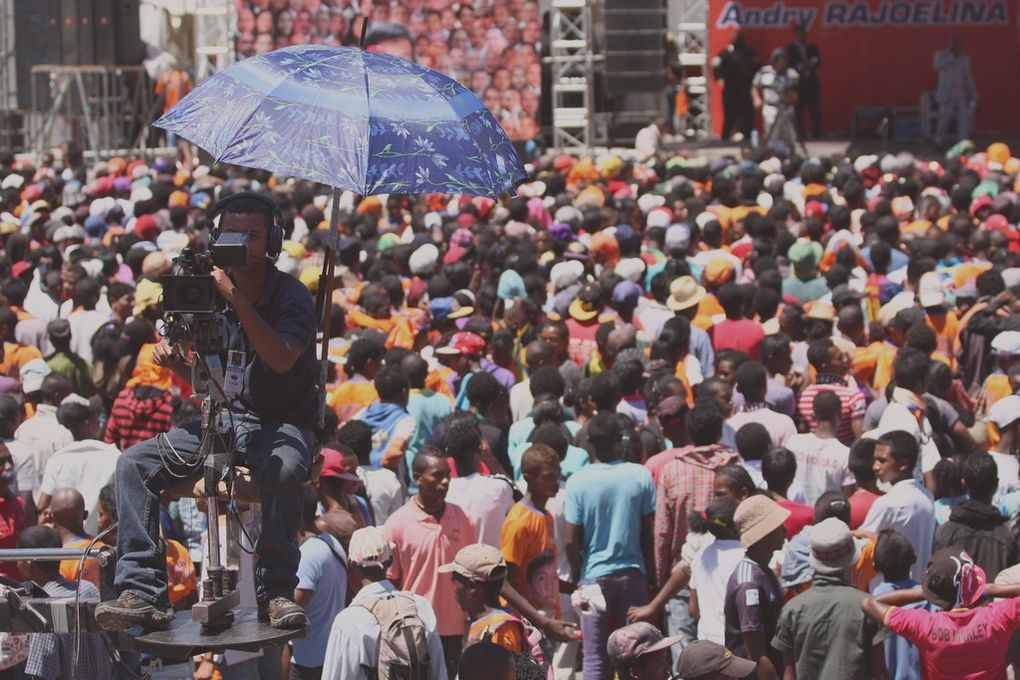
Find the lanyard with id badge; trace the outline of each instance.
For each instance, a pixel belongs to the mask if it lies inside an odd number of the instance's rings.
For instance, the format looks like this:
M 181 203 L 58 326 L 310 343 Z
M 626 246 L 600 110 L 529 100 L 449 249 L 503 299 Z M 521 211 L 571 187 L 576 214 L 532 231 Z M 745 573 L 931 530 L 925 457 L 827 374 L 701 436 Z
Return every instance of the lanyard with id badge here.
M 246 363 L 246 353 L 242 351 L 230 350 L 228 353 L 228 358 L 225 379 L 224 377 L 223 389 L 225 397 L 230 400 L 237 399 L 242 394 L 244 386 L 244 375 Z

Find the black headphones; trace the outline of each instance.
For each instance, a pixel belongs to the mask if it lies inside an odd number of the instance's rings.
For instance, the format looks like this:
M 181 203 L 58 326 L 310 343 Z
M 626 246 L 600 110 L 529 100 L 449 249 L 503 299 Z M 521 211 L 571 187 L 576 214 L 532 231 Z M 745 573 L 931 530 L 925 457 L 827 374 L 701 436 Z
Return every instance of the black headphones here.
M 260 193 L 248 191 L 244 191 L 229 195 L 219 200 L 208 215 L 210 220 L 221 214 L 231 203 L 244 199 L 251 199 L 262 203 L 272 211 L 273 223 L 267 232 L 267 256 L 274 259 L 281 254 L 284 237 L 284 232 L 282 227 L 283 215 L 279 206 L 272 198 Z M 220 228 L 216 226 L 211 228 L 210 233 L 211 242 L 215 243 L 220 234 Z

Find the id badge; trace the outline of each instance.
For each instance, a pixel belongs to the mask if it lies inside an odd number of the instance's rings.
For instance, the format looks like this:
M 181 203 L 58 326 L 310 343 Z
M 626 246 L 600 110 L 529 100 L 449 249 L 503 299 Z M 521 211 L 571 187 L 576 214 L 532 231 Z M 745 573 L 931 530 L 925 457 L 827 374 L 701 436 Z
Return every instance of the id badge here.
M 245 352 L 232 350 L 228 352 L 228 359 L 224 384 L 224 394 L 226 398 L 231 399 L 239 397 L 243 390 L 243 386 L 245 366 Z

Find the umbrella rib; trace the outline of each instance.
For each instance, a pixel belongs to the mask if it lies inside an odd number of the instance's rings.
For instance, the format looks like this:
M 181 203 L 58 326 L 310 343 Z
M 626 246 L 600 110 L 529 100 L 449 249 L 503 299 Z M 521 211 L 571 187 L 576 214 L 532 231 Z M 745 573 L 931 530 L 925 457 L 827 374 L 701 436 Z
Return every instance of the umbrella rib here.
M 368 69 L 364 59 L 365 52 L 363 50 L 358 52 L 362 63 L 363 78 L 365 87 L 366 109 L 366 132 L 364 146 L 365 150 L 362 156 L 364 160 L 365 165 L 362 177 L 362 188 L 364 191 L 363 195 L 367 195 L 369 178 L 368 167 L 370 163 L 371 143 L 371 125 L 372 115 L 370 89 L 368 75 Z
M 328 61 L 332 57 L 326 57 L 317 61 L 307 63 L 298 67 L 293 73 L 289 74 L 276 85 L 266 94 L 264 99 L 258 103 L 248 115 L 232 133 L 230 139 L 234 139 L 239 132 L 246 127 L 252 118 L 259 110 L 263 102 L 269 99 L 279 86 L 286 82 L 291 76 L 308 68 L 312 68 Z M 218 156 L 216 160 L 220 161 L 229 148 L 224 150 L 223 153 Z
M 466 129 L 465 132 L 481 158 L 485 158 L 486 154 L 481 148 L 469 129 L 466 124 L 466 117 L 458 120 L 459 124 Z M 489 163 L 481 163 L 488 176 L 488 180 L 487 184 L 491 187 L 495 186 L 497 178 L 494 175 Z M 443 95 L 434 84 L 427 81 L 424 82 L 434 91 L 441 96 Z M 493 192 L 493 194 L 498 200 L 499 193 Z

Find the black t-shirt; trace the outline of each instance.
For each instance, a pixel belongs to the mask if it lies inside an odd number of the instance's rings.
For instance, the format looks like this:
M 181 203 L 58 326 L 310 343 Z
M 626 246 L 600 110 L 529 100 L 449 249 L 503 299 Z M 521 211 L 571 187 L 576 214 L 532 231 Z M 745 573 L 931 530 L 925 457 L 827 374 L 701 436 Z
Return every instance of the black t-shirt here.
M 269 266 L 261 295 L 253 305 L 257 313 L 284 339 L 302 349 L 300 356 L 290 370 L 282 374 L 276 373 L 254 352 L 234 310 L 229 308 L 225 314 L 228 322 L 228 349 L 245 352 L 245 365 L 243 390 L 236 403 L 266 423 L 289 423 L 302 428 L 313 429 L 318 425 L 318 401 L 315 386 L 318 370 L 318 366 L 315 354 L 317 325 L 314 300 L 308 290 L 294 277 L 279 271 L 275 266 Z M 223 366 L 227 367 L 227 356 L 222 356 Z
M 728 581 L 724 605 L 725 621 L 725 646 L 737 656 L 748 657 L 742 634 L 746 632 L 762 631 L 768 649 L 768 654 L 777 670 L 783 667 L 782 655 L 770 645 L 777 629 L 778 621 L 783 602 L 782 590 L 774 573 L 745 556 L 739 563 Z

